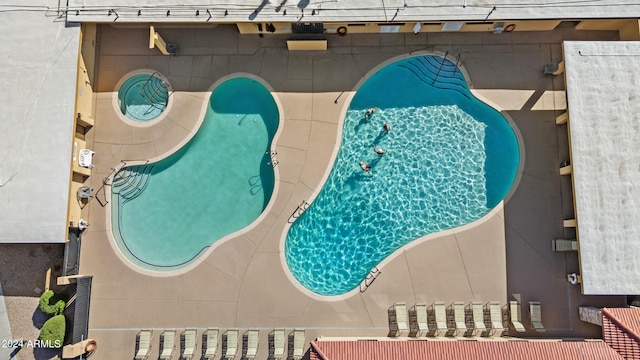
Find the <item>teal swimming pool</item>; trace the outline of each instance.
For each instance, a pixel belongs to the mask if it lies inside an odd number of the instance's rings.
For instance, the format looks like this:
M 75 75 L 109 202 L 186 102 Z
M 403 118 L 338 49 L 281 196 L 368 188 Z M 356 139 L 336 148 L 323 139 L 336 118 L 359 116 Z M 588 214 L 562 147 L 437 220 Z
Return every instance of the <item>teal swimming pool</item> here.
M 426 235 L 468 224 L 484 216 L 503 199 L 514 183 L 520 162 L 520 152 L 516 136 L 508 121 L 497 111 L 474 97 L 469 91 L 466 80 L 455 64 L 439 56 L 419 56 L 398 61 L 384 67 L 369 77 L 357 91 L 351 102 L 344 121 L 341 146 L 331 172 L 321 191 L 309 207 L 291 226 L 285 239 L 285 258 L 291 273 L 300 284 L 316 294 L 330 296 L 343 294 L 359 286 L 372 269 L 397 249 L 414 240 Z M 370 116 L 364 116 L 367 108 L 379 108 Z M 374 147 L 387 152 L 383 156 L 374 152 Z M 390 126 L 388 133 L 384 128 L 385 123 Z
M 144 73 L 131 76 L 121 85 L 118 91 L 118 105 L 121 113 L 131 120 L 139 122 L 146 122 L 155 119 L 161 115 L 167 107 L 169 99 L 169 91 L 167 82 L 161 78 L 155 73 L 152 74 Z
M 270 155 L 271 143 L 279 124 L 278 108 L 269 90 L 256 80 L 241 77 L 228 80 L 216 87 L 210 97 L 204 120 L 196 135 L 185 145 L 173 154 L 158 162 L 124 167 L 113 177 L 111 197 L 112 230 L 117 244 L 125 256 L 135 264 L 145 269 L 167 271 L 184 267 L 215 242 L 225 236 L 249 225 L 262 213 L 271 198 L 274 187 L 274 171 Z

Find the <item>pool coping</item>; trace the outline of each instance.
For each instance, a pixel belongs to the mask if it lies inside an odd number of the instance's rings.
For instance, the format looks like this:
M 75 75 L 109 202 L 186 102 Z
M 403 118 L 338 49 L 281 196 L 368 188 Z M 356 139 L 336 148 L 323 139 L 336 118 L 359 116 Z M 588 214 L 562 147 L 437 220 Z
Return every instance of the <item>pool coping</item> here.
M 128 72 L 117 81 L 114 91 L 112 93 L 112 102 L 114 111 L 119 119 L 128 125 L 139 128 L 146 128 L 151 127 L 165 120 L 170 112 L 174 102 L 171 95 L 175 92 L 174 91 L 171 84 L 167 77 L 159 71 L 151 68 L 144 69 L 138 69 Z M 156 75 L 167 84 L 168 92 L 168 98 L 167 105 L 163 111 L 156 118 L 146 121 L 137 121 L 130 119 L 125 115 L 121 111 L 118 103 L 119 91 L 122 85 L 130 78 L 136 75 L 140 75 L 142 74 Z
M 503 214 L 504 204 L 514 193 L 520 182 L 524 166 L 524 145 L 522 141 L 522 136 L 513 119 L 500 107 L 482 97 L 475 97 L 480 101 L 497 110 L 508 122 L 516 137 L 520 153 L 519 165 L 513 182 L 508 192 L 500 202 L 482 217 L 470 223 L 450 229 L 428 234 L 413 240 L 400 247 L 385 258 L 372 269 L 369 274 L 376 270 L 380 271 L 384 266 L 388 264 L 402 253 L 411 248 L 430 240 L 467 231 L 479 226 L 495 216 L 504 219 Z M 362 85 L 374 74 L 386 66 L 401 60 L 418 56 L 435 55 L 453 62 L 460 70 L 472 95 L 476 96 L 476 93 L 472 91 L 473 87 L 469 73 L 463 65 L 448 57 L 448 53 L 434 50 L 420 50 L 392 57 L 378 64 L 365 74 L 348 94 L 341 110 L 336 137 L 336 142 L 329 162 L 323 176 L 318 185 L 312 192 L 307 202 L 311 205 L 325 185 L 334 166 L 340 147 L 346 113 L 354 96 Z M 333 302 L 345 300 L 361 292 L 360 287 L 367 280 L 367 276 L 354 289 L 339 295 L 320 295 L 306 288 L 297 281 L 291 272 L 287 263 L 285 249 L 287 235 L 293 223 L 286 223 L 280 236 L 279 252 L 281 264 L 285 274 L 294 287 L 307 296 L 316 300 L 328 302 Z
M 132 261 L 125 255 L 113 233 L 111 190 L 111 185 L 104 187 L 105 197 L 110 202 L 105 206 L 106 226 L 106 233 L 115 254 L 127 267 L 140 274 L 157 277 L 168 277 L 180 275 L 190 271 L 204 262 L 215 249 L 228 241 L 239 237 L 250 231 L 261 223 L 273 207 L 279 190 L 280 176 L 278 166 L 273 166 L 274 172 L 274 187 L 269 201 L 258 217 L 248 225 L 236 231 L 214 240 L 210 245 L 203 248 L 190 260 L 183 266 L 172 270 L 155 270 L 144 268 Z M 278 140 L 283 130 L 284 122 L 284 113 L 282 104 L 272 86 L 264 79 L 256 75 L 243 72 L 237 72 L 225 76 L 214 82 L 206 92 L 208 96 L 203 97 L 200 113 L 194 127 L 189 131 L 188 135 L 172 148 L 162 154 L 145 160 L 123 161 L 113 168 L 109 176 L 105 179 L 105 183 L 112 183 L 115 174 L 124 167 L 157 162 L 166 158 L 178 151 L 184 146 L 196 135 L 204 121 L 209 102 L 214 90 L 223 83 L 229 80 L 242 77 L 249 78 L 258 82 L 268 90 L 273 98 L 279 113 L 278 127 L 271 141 L 270 153 L 275 152 Z M 142 70 L 138 69 L 131 72 L 123 77 L 124 80 L 130 74 Z M 161 121 L 153 121 L 150 126 L 157 125 Z M 169 107 L 167 107 L 165 116 L 170 115 Z M 117 90 L 114 95 L 117 102 Z M 115 111 L 120 115 L 120 111 Z

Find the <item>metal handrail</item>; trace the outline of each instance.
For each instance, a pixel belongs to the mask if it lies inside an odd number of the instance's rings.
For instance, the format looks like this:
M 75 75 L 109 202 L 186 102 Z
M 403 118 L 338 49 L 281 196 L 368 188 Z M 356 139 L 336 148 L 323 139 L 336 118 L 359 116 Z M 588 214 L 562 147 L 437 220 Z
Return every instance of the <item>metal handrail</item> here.
M 440 68 L 439 68 L 437 73 L 434 79 L 432 84 L 436 82 L 441 70 L 444 65 L 445 60 L 446 61 L 448 53 L 448 51 L 444 54 L 443 60 L 440 64 Z
M 376 265 L 369 273 L 363 281 L 361 282 L 360 287 L 360 292 L 363 293 L 369 288 L 381 273 L 381 272 Z
M 139 93 L 140 95 L 151 80 L 156 74 L 161 74 L 157 71 L 154 71 L 149 77 L 139 91 Z
M 290 216 L 288 220 L 288 223 L 292 224 L 293 223 L 309 208 L 310 204 L 305 200 L 304 199 L 300 205 L 298 205 L 298 206 Z
M 148 102 L 151 103 L 154 97 L 160 89 L 162 87 L 163 87 L 168 90 L 167 84 L 163 81 L 165 80 L 160 79 L 160 83 L 152 94 L 148 99 Z M 166 96 L 169 97 L 169 95 Z

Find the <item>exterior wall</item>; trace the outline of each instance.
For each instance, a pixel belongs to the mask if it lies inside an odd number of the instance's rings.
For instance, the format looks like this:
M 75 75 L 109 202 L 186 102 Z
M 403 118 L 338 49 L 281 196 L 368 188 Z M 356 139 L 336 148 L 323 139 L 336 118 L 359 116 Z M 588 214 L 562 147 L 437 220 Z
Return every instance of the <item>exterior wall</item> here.
M 640 21 L 636 20 L 629 21 L 623 26 L 619 30 L 619 36 L 621 41 L 640 41 Z
M 621 41 L 635 41 L 640 40 L 640 32 L 639 21 L 636 19 L 631 20 L 609 19 L 607 20 L 589 20 L 581 21 L 576 27 L 577 30 L 615 30 L 619 31 L 619 36 Z
M 497 23 L 503 23 L 504 27 L 511 25 L 516 27 L 511 31 L 546 31 L 553 30 L 562 20 L 547 20 L 513 21 L 501 20 L 499 21 L 469 21 L 464 23 L 459 31 L 462 32 L 492 32 Z M 404 33 L 412 33 L 416 22 L 399 23 L 346 23 L 348 22 L 336 23 L 332 22 L 324 24 L 324 29 L 326 33 L 336 33 L 338 28 L 342 27 L 346 27 L 348 33 L 378 33 L 383 32 L 382 29 L 397 26 L 397 32 Z M 240 34 L 270 34 L 266 30 L 265 23 L 237 23 Z M 445 22 L 436 22 L 424 22 L 421 27 L 420 32 L 441 32 Z M 291 33 L 291 23 L 273 23 L 276 30 L 274 34 L 284 34 Z M 263 31 L 259 31 L 258 24 L 261 24 Z
M 74 226 L 78 226 L 81 215 L 81 207 L 76 195 L 79 188 L 84 185 L 91 172 L 88 168 L 80 167 L 78 163 L 78 154 L 81 149 L 86 148 L 85 135 L 88 130 L 93 126 L 93 105 L 94 101 L 93 80 L 95 78 L 97 25 L 87 23 L 82 25 L 80 37 L 76 88 L 74 134 L 71 158 L 71 170 L 72 174 L 69 189 L 68 223 Z
M 80 49 L 78 69 L 78 90 L 76 100 L 76 113 L 80 112 L 88 115 L 93 118 L 93 90 L 92 88 L 96 65 L 96 44 L 97 24 L 83 24 L 82 27 Z

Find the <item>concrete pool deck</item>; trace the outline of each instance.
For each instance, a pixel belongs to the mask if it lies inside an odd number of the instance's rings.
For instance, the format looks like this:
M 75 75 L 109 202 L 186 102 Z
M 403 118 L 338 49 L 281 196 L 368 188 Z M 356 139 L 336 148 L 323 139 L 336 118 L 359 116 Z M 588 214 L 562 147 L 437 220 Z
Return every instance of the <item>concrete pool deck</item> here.
M 100 344 L 95 359 L 126 359 L 134 356 L 135 335 L 140 328 L 155 328 L 151 358 L 157 357 L 160 329 L 199 328 L 199 336 L 206 327 L 231 328 L 260 328 L 259 358 L 267 358 L 269 332 L 275 328 L 306 328 L 306 343 L 318 336 L 386 336 L 389 330 L 387 309 L 395 302 L 405 302 L 409 308 L 415 303 L 497 301 L 503 305 L 512 300 L 541 302 L 545 337 L 600 337 L 599 328 L 579 321 L 577 306 L 623 306 L 624 297 L 587 297 L 566 281 L 566 273 L 578 270 L 577 253 L 552 253 L 550 239 L 573 235 L 562 227 L 562 220 L 572 215 L 570 181 L 559 176 L 558 165 L 568 158 L 567 128 L 555 125 L 555 118 L 565 107 L 563 78 L 542 76 L 542 65 L 560 60 L 562 39 L 615 40 L 618 33 L 582 31 L 562 27 L 550 32 L 495 34 L 478 33 L 365 34 L 330 36 L 328 52 L 288 52 L 282 36 L 239 35 L 234 25 L 203 28 L 160 28 L 165 39 L 180 46 L 180 56 L 167 57 L 146 48 L 148 28 L 100 27 L 94 127 L 87 135 L 87 142 L 96 151 L 90 185 L 100 189 L 103 180 L 120 161 L 154 158 L 180 145 L 195 129 L 212 85 L 222 77 L 239 72 L 261 76 L 272 88 L 283 109 L 283 130 L 276 142 L 279 182 L 273 205 L 254 228 L 219 245 L 188 272 L 169 277 L 146 276 L 122 262 L 108 236 L 107 210 L 94 199 L 84 210 L 83 216 L 91 225 L 83 237 L 80 273 L 93 276 L 89 334 Z M 292 284 L 281 264 L 281 239 L 289 217 L 301 202 L 310 198 L 329 169 L 337 139 L 339 119 L 351 92 L 365 74 L 388 59 L 422 49 L 457 55 L 470 75 L 474 89 L 489 102 L 500 105 L 514 121 L 520 131 L 526 155 L 520 183 L 503 207 L 471 229 L 455 230 L 402 250 L 381 269 L 381 273 L 366 291 L 339 301 L 326 302 L 306 295 Z M 134 127 L 120 119 L 113 108 L 113 95 L 117 82 L 128 72 L 140 69 L 155 69 L 168 78 L 174 90 L 168 116 L 154 126 Z M 530 329 L 524 336 L 539 336 Z

